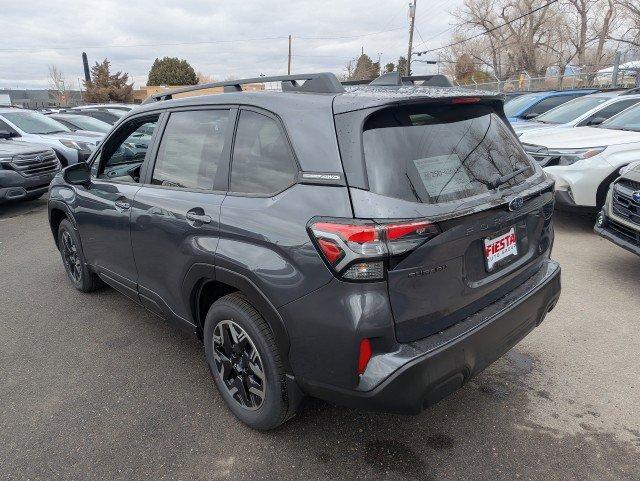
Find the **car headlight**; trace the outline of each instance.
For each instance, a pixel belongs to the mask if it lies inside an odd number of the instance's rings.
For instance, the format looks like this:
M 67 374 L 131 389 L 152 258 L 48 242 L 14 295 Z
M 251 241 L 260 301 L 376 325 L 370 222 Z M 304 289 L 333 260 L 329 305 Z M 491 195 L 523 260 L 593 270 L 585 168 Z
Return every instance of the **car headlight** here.
M 640 167 L 640 161 L 637 161 L 623 167 L 619 170 L 619 175 L 623 175 L 639 167 Z
M 81 151 L 93 150 L 93 144 L 86 142 L 81 141 L 63 140 L 58 140 L 66 147 Z
M 606 146 L 602 147 L 595 147 L 583 149 L 554 149 L 552 153 L 561 156 L 557 165 L 566 166 L 571 165 L 575 163 L 580 160 L 584 160 L 599 154 L 605 150 Z M 551 150 L 549 153 L 552 154 Z

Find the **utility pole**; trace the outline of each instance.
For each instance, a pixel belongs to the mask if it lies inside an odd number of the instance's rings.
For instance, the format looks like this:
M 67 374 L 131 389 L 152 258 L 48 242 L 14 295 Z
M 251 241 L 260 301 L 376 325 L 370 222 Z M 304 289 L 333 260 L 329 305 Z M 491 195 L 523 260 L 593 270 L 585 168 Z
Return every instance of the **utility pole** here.
M 612 88 L 614 88 L 618 87 L 618 79 L 619 69 L 621 58 L 621 52 L 618 50 L 615 54 L 613 69 L 612 74 Z
M 292 44 L 292 38 L 290 34 L 288 37 L 288 65 L 287 74 L 290 75 L 291 75 L 291 64 Z
M 413 4 L 410 4 L 409 9 L 410 25 L 409 38 L 407 59 L 406 66 L 406 75 L 409 76 L 411 71 L 411 64 L 412 46 L 414 29 L 416 12 L 416 8 L 417 0 L 413 0 Z

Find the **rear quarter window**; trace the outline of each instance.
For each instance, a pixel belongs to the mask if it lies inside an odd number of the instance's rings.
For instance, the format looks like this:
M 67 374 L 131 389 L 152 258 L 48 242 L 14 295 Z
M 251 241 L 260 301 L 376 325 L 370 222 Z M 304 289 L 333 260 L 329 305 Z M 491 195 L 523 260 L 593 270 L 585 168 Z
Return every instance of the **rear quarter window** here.
M 364 154 L 369 187 L 372 192 L 413 202 L 430 203 L 450 202 L 485 193 L 492 189 L 491 184 L 499 178 L 527 166 L 532 168 L 509 181 L 506 185 L 516 185 L 535 172 L 519 143 L 502 119 L 491 107 L 481 105 L 467 106 L 455 106 L 447 105 L 384 109 L 372 116 L 364 123 L 363 136 Z

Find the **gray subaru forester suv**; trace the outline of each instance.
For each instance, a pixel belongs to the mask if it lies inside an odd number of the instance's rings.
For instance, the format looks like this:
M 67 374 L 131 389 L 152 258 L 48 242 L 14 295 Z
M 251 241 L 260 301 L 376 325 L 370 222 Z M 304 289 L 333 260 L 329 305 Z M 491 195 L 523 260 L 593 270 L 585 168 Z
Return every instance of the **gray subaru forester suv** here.
M 49 206 L 50 226 L 69 278 L 76 288 L 87 293 L 105 283 L 201 339 L 216 386 L 232 413 L 254 429 L 272 429 L 294 415 L 305 395 L 359 408 L 414 414 L 448 395 L 515 345 L 544 319 L 560 295 L 560 267 L 549 258 L 553 242 L 553 185 L 523 151 L 504 116 L 502 96 L 456 89 L 418 86 L 358 86 L 346 91 L 331 73 L 239 80 L 158 94 L 119 121 L 87 163 L 69 166 L 51 182 Z M 282 91 L 243 91 L 244 84 L 269 81 L 281 85 Z M 226 93 L 178 98 L 184 93 L 221 85 Z M 136 132 L 152 132 L 149 143 L 136 145 Z

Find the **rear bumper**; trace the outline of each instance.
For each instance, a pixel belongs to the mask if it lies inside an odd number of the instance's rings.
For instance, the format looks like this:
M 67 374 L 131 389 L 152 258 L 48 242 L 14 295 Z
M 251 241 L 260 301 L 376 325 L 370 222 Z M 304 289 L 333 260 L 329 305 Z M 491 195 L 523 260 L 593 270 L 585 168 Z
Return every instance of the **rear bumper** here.
M 397 351 L 373 357 L 360 381 L 358 390 L 338 389 L 323 385 L 305 385 L 304 390 L 310 395 L 348 406 L 372 410 L 410 414 L 419 412 L 450 394 L 509 350 L 542 322 L 545 316 L 556 304 L 560 294 L 560 266 L 549 259 L 532 278 L 500 300 L 461 322 L 442 332 L 421 340 L 401 345 Z

